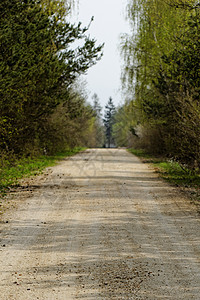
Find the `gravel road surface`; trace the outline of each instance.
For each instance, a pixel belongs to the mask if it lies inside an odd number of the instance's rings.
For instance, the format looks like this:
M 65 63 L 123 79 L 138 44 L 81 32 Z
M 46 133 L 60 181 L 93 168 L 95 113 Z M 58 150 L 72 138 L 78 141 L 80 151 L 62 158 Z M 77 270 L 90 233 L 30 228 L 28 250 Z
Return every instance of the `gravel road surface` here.
M 54 167 L 47 169 L 44 175 L 34 179 L 23 182 L 21 188 L 13 193 L 9 208 L 1 218 L 0 231 L 1 235 L 0 244 L 0 300 L 24 300 L 47 299 L 52 300 L 91 299 L 166 299 L 183 300 L 200 299 L 200 218 L 194 205 L 183 194 L 160 179 L 147 164 L 141 163 L 140 160 L 123 149 L 90 149 L 71 158 L 64 160 Z

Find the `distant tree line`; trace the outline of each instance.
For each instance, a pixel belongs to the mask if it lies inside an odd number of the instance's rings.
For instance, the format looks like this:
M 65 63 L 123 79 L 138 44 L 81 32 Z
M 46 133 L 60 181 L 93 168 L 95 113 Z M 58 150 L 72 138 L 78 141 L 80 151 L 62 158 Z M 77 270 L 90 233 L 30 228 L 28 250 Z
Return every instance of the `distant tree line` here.
M 125 34 L 121 41 L 124 60 L 124 67 L 122 77 L 123 88 L 126 100 L 124 105 L 117 110 L 116 117 L 117 121 L 114 127 L 115 138 L 119 145 L 132 145 L 144 148 L 154 153 L 164 154 L 177 160 L 193 169 L 200 168 L 200 54 L 200 2 L 192 0 L 129 0 L 128 11 L 128 17 L 132 30 L 132 34 Z
M 87 35 L 88 27 L 82 27 L 80 23 L 75 25 L 67 21 L 70 7 L 73 1 L 52 0 L 1 0 L 0 5 L 0 150 L 1 156 L 9 153 L 15 155 L 29 155 L 42 153 L 44 149 L 49 154 L 67 147 L 73 147 L 79 145 L 90 146 L 90 136 L 94 136 L 96 118 L 93 108 L 86 102 L 86 98 L 76 84 L 78 76 L 83 74 L 102 57 L 102 45 L 96 46 L 96 41 Z M 74 46 L 75 41 L 81 41 L 80 46 Z

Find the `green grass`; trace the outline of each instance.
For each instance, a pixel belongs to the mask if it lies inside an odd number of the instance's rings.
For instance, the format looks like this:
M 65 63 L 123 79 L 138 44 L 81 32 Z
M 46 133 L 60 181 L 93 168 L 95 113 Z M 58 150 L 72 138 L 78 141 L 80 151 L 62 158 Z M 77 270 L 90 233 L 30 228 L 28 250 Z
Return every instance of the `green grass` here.
M 153 157 L 149 154 L 144 151 L 145 150 L 139 149 L 134 149 L 130 148 L 132 149 L 128 149 L 129 152 L 143 159 L 152 159 Z
M 18 185 L 19 183 L 19 179 L 32 176 L 39 174 L 47 167 L 55 165 L 57 161 L 61 160 L 66 157 L 74 155 L 79 152 L 86 149 L 82 148 L 78 147 L 80 148 L 68 149 L 67 151 L 58 153 L 58 154 L 51 156 L 42 156 L 35 158 L 25 158 L 18 160 L 11 164 L 11 163 L 7 162 L 6 166 L 1 168 L 0 169 L 0 194 L 3 195 L 9 187 Z
M 166 158 L 160 157 L 156 157 L 152 155 L 145 152 L 144 150 L 128 149 L 129 152 L 141 158 L 143 162 L 152 163 L 157 173 L 163 178 L 169 182 L 178 186 L 185 187 L 189 187 L 200 188 L 200 175 L 196 173 L 197 174 L 193 173 L 188 169 L 182 167 L 179 163 L 172 160 L 167 160 Z

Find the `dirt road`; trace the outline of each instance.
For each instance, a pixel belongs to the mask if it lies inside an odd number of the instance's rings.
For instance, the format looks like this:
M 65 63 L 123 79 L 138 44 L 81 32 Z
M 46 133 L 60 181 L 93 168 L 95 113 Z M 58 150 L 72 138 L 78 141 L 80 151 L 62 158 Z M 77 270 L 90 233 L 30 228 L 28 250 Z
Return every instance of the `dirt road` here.
M 92 149 L 61 162 L 56 166 L 47 170 L 46 175 L 33 181 L 16 193 L 13 202 L 19 202 L 17 210 L 12 208 L 4 214 L 0 227 L 1 234 L 0 247 L 0 299 L 31 300 L 40 299 L 59 300 L 84 299 L 179 299 L 183 300 L 200 299 L 200 236 L 199 217 L 194 206 L 174 189 L 157 177 L 147 165 L 142 163 L 135 157 L 121 149 Z

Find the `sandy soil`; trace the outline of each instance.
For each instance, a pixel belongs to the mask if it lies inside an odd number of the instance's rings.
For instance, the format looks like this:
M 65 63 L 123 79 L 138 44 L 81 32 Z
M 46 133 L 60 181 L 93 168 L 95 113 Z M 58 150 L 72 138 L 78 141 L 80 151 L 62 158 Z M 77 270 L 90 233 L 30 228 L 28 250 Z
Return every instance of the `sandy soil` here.
M 4 214 L 0 226 L 1 237 L 0 244 L 0 300 L 14 299 L 21 300 L 50 299 L 54 300 L 77 299 L 166 299 L 183 300 L 200 299 L 200 230 L 199 223 L 200 217 L 192 203 L 175 189 L 157 177 L 150 167 L 122 149 L 91 149 L 61 162 L 56 166 L 47 170 L 44 176 L 33 180 L 28 184 L 24 180 L 24 186 L 15 192 L 11 204 L 15 203 L 15 208 L 11 208 Z

